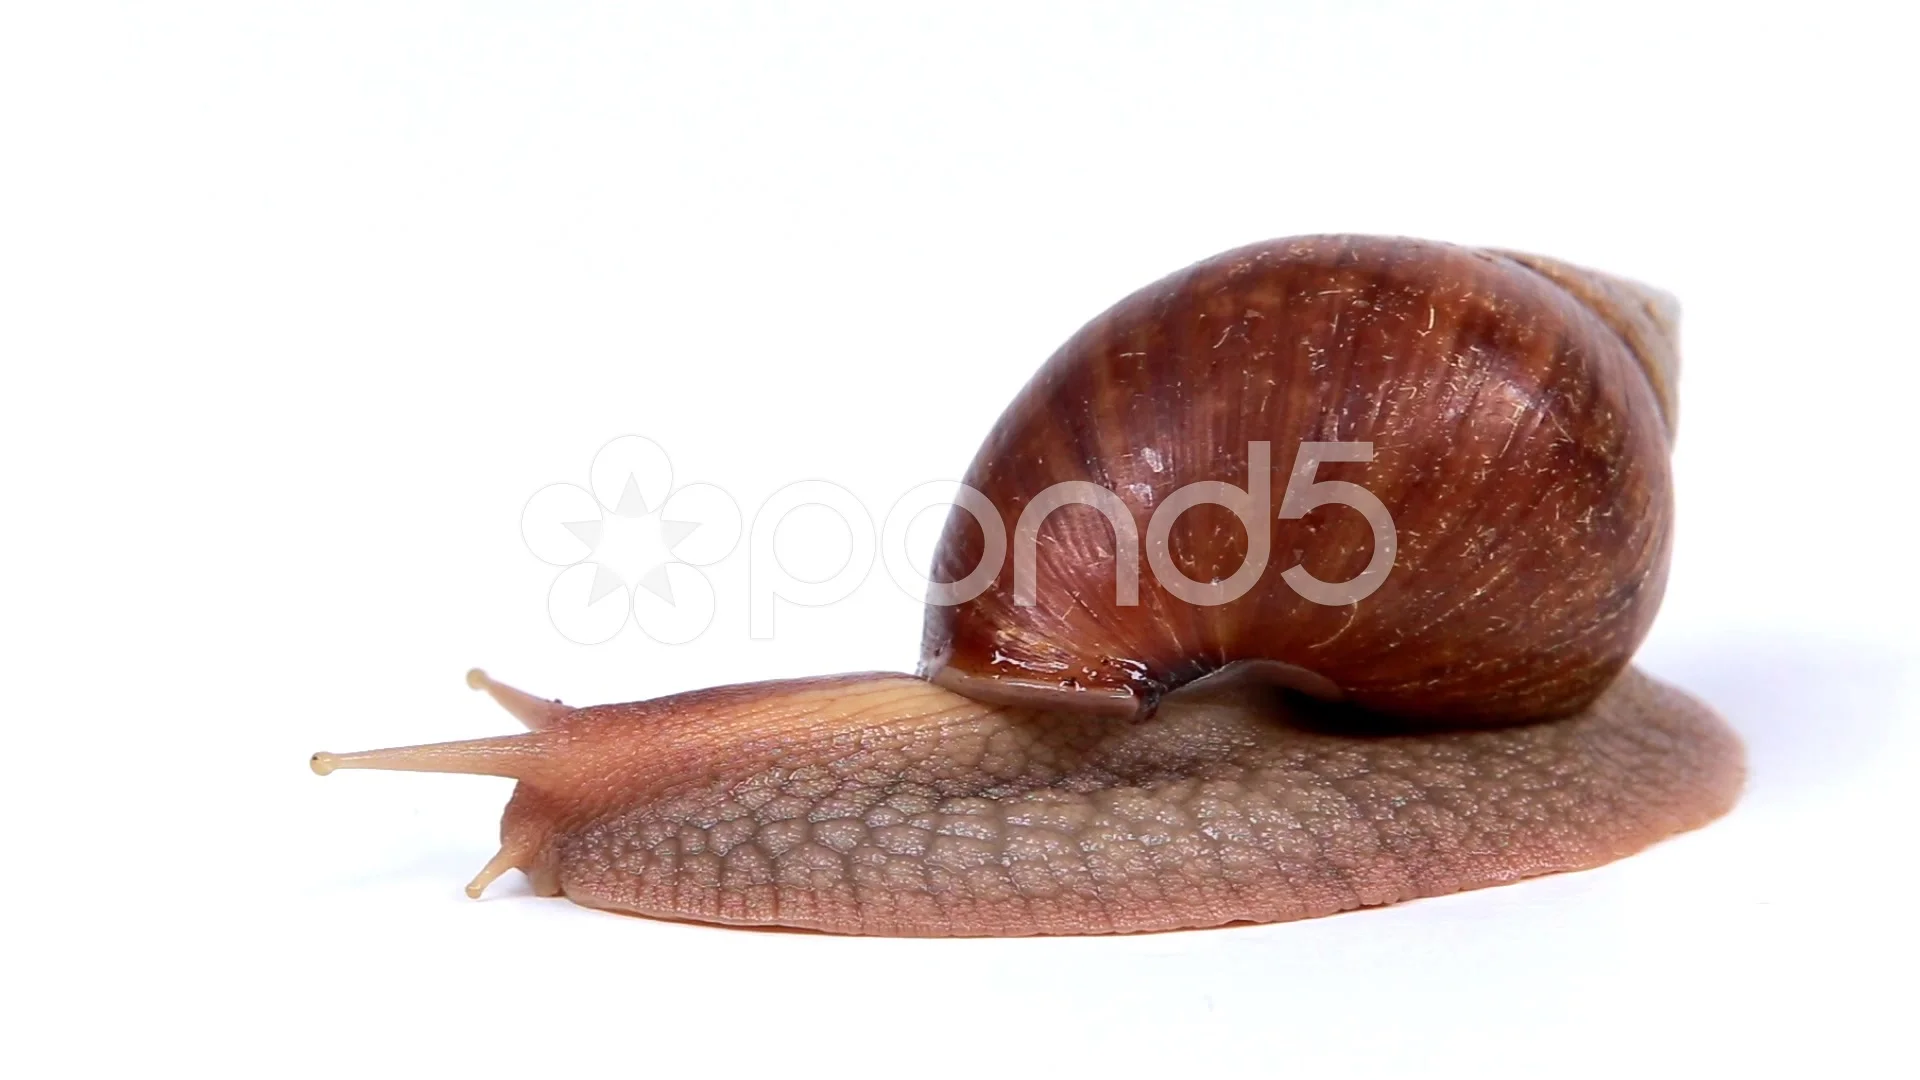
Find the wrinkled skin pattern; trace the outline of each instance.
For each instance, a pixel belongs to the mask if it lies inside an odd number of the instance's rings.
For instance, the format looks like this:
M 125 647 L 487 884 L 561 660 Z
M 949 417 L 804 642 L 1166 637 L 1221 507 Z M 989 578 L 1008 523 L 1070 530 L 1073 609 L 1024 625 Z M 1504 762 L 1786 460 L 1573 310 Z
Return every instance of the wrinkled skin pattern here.
M 702 695 L 579 710 L 574 749 L 604 765 L 569 771 L 570 780 L 521 784 L 503 826 L 507 838 L 538 849 L 526 863 L 538 890 L 604 908 L 669 918 L 892 935 L 1026 935 L 1148 931 L 1303 918 L 1599 865 L 1720 815 L 1734 800 L 1743 777 L 1739 743 L 1715 716 L 1685 695 L 1631 670 L 1593 706 L 1565 720 L 1488 730 L 1336 735 L 1351 720 L 1250 687 L 1171 698 L 1156 717 L 1139 725 L 986 707 L 902 676 L 862 676 L 839 681 L 733 688 L 723 702 Z M 744 711 L 761 727 L 758 744 L 721 753 L 730 736 L 702 730 L 702 713 Z M 622 762 L 642 757 L 668 763 L 638 785 L 618 781 Z

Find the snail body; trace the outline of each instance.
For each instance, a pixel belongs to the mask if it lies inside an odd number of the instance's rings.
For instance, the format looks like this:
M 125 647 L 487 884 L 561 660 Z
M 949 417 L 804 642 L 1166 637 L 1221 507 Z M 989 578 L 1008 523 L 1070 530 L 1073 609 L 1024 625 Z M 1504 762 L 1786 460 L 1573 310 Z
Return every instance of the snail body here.
M 1675 415 L 1674 307 L 1662 294 L 1549 260 L 1408 240 L 1312 236 L 1257 245 L 1211 258 L 1135 293 L 1087 325 L 1044 365 L 990 433 L 965 481 L 985 502 L 952 513 L 934 562 L 935 590 L 973 587 L 928 609 L 920 676 L 879 673 L 724 687 L 622 705 L 572 709 L 472 676 L 533 729 L 524 735 L 314 758 L 313 766 L 490 773 L 520 780 L 502 822 L 502 849 L 468 888 L 475 895 L 507 868 L 524 869 L 538 893 L 636 914 L 855 933 L 954 935 L 1129 932 L 1291 919 L 1599 865 L 1724 813 L 1743 779 L 1739 743 L 1707 708 L 1627 667 L 1663 592 L 1673 522 L 1667 457 Z

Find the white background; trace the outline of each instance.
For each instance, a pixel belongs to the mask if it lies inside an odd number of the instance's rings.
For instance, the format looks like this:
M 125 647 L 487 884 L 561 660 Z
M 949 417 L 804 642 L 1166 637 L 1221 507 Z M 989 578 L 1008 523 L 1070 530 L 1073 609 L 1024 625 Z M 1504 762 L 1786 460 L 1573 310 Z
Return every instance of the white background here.
M 1772 1064 L 1872 1072 L 1906 1044 L 1913 953 L 1914 597 L 1915 265 L 1913 32 L 1850 5 L 1683 7 L 1614 2 L 1566 8 L 1381 5 L 832 6 L 320 5 L 304 10 L 12 6 L 0 22 L 0 439 L 5 697 L 5 1055 L 22 1074 L 172 1063 L 223 1073 L 550 1075 L 1166 1075 L 1579 1074 Z M 547 620 L 548 567 L 521 541 L 521 506 L 544 484 L 582 482 L 598 447 L 631 432 L 668 448 L 679 480 L 719 484 L 748 512 L 789 481 L 832 479 L 875 510 L 923 480 L 957 477 L 1002 405 L 1060 340 L 1126 291 L 1215 251 L 1265 237 L 1330 230 L 1406 234 L 1537 251 L 1660 284 L 1686 303 L 1677 552 L 1668 600 L 1641 660 L 1720 707 L 1751 747 L 1748 795 L 1724 821 L 1603 870 L 1291 925 L 1101 940 L 905 941 L 744 932 L 621 918 L 532 897 L 514 873 L 473 904 L 459 888 L 492 851 L 505 780 L 306 771 L 308 753 L 507 732 L 512 722 L 460 683 L 469 665 L 576 703 L 635 699 L 724 682 L 914 664 L 920 609 L 881 575 L 837 606 L 781 609 L 773 641 L 747 639 L 745 548 L 710 570 L 718 614 L 699 641 L 669 648 L 632 631 L 595 648 L 568 643 Z M 817 562 L 847 542 L 821 515 L 797 515 L 785 539 Z

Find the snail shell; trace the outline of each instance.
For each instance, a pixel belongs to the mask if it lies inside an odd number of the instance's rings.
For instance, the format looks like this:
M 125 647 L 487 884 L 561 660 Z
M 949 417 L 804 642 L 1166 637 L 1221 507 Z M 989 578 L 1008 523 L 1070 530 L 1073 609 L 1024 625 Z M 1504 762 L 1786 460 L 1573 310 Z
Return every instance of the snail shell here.
M 1293 686 L 1397 717 L 1492 723 L 1565 715 L 1587 704 L 1621 671 L 1647 631 L 1663 593 L 1672 527 L 1669 456 L 1675 363 L 1672 301 L 1644 289 L 1546 260 L 1408 240 L 1324 236 L 1253 245 L 1206 260 L 1135 293 L 1083 328 L 1044 365 L 996 424 L 965 478 L 1011 523 L 1052 485 L 1083 480 L 1118 495 L 1144 537 L 1156 508 L 1186 485 L 1216 481 L 1266 488 L 1266 507 L 1284 506 L 1295 446 L 1320 442 L 1371 443 L 1372 461 L 1323 463 L 1317 478 L 1359 484 L 1391 513 L 1385 532 L 1352 509 L 1321 509 L 1292 520 L 1271 519 L 1271 564 L 1239 599 L 1207 606 L 1173 595 L 1181 578 L 1142 573 L 1137 604 L 1116 604 L 1115 525 L 1095 507 L 1074 504 L 1054 511 L 1038 527 L 1035 603 L 1016 603 L 1013 559 L 976 599 L 928 610 L 921 670 L 936 682 L 981 700 L 1129 713 L 1149 711 L 1165 692 L 1230 664 L 1252 662 Z M 1201 503 L 1180 516 L 1165 537 L 1172 567 L 1188 582 L 1228 580 L 1248 564 L 1249 529 L 1222 506 Z M 1293 563 L 1324 583 L 1365 574 L 1383 543 L 1398 544 L 1380 586 L 1356 604 L 1318 603 L 1282 578 Z M 970 512 L 954 511 L 935 559 L 935 580 L 958 581 L 981 563 L 985 532 Z M 1248 480 L 1252 442 L 1269 442 L 1275 466 Z
M 935 559 L 935 592 L 959 601 L 929 606 L 921 677 L 877 672 L 717 688 L 578 710 L 470 676 L 532 729 L 516 736 L 312 757 L 312 767 L 484 773 L 519 780 L 501 822 L 501 847 L 467 889 L 475 896 L 507 869 L 524 870 L 537 893 L 642 915 L 871 934 L 994 935 L 1127 932 L 1293 919 L 1599 865 L 1726 812 L 1744 779 L 1739 741 L 1700 703 L 1625 667 L 1661 600 L 1673 523 L 1667 455 L 1674 423 L 1674 307 L 1660 293 L 1543 259 L 1406 240 L 1321 236 L 1257 245 L 1210 259 L 1134 294 L 1081 330 L 1034 377 L 989 436 L 968 475 L 983 515 L 955 510 Z

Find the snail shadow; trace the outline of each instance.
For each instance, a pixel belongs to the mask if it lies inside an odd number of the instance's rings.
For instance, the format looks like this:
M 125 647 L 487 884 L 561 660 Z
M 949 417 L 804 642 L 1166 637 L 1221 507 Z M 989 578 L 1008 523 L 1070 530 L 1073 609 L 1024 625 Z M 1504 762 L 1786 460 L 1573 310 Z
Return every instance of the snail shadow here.
M 1329 699 L 1301 687 L 1288 676 L 1275 677 L 1275 665 L 1257 661 L 1230 664 L 1169 693 L 1160 703 L 1165 715 L 1191 707 L 1222 706 L 1246 710 L 1260 716 L 1264 722 L 1297 734 L 1337 740 L 1369 741 L 1454 735 L 1473 736 L 1499 729 L 1469 720 L 1409 719 L 1374 712 L 1345 701 Z
M 1808 635 L 1752 635 L 1651 643 L 1634 662 L 1643 669 L 1701 699 L 1722 715 L 1744 740 L 1748 752 L 1749 798 L 1780 804 L 1799 803 L 1859 779 L 1892 744 L 1900 717 L 1914 706 L 1913 660 L 1894 649 Z

